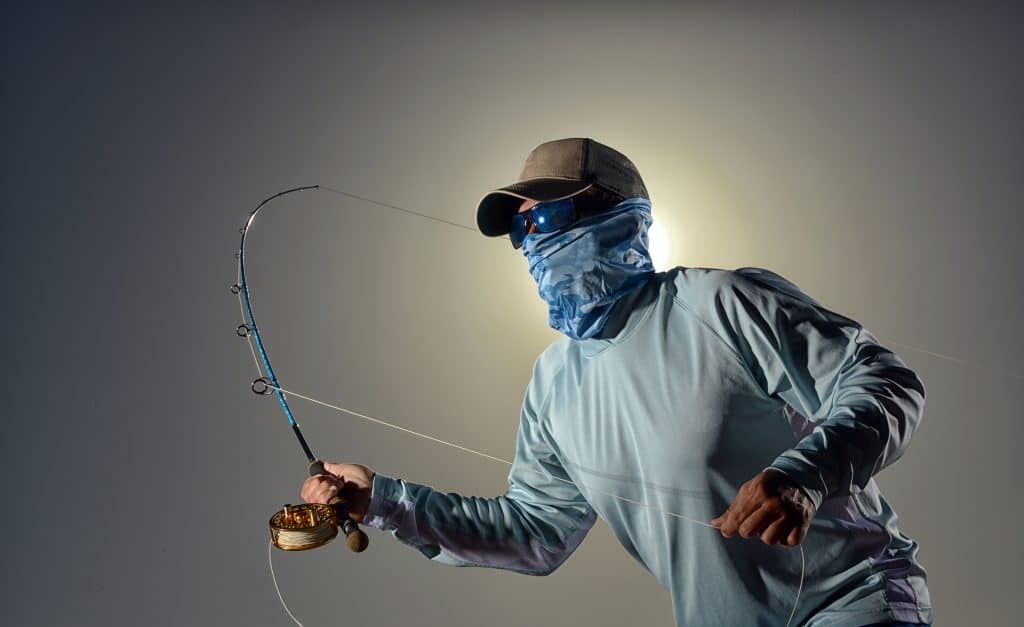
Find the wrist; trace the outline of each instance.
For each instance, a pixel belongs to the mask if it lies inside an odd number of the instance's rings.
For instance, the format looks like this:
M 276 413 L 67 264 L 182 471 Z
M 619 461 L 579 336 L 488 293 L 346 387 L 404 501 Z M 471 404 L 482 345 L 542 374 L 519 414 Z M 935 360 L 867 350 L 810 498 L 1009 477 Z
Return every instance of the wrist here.
M 816 512 L 824 498 L 824 493 L 809 486 L 791 471 L 774 465 L 765 468 L 763 472 L 770 472 L 779 476 L 785 483 L 793 488 L 799 495 L 797 498 L 801 500 L 806 500 L 807 504 Z

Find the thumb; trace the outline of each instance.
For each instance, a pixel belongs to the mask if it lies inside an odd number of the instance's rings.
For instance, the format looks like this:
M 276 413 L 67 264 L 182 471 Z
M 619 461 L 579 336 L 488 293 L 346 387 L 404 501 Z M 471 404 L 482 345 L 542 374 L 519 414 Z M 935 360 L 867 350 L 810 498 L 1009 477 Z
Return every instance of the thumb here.
M 342 479 L 345 466 L 344 464 L 335 463 L 331 462 L 324 462 L 324 469 L 326 473 L 335 477 Z

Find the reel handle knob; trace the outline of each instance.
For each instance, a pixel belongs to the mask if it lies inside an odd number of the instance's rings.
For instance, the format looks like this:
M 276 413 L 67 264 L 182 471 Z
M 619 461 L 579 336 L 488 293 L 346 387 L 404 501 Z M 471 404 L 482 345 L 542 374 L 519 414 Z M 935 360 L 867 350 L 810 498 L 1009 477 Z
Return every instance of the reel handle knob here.
M 368 546 L 368 537 L 348 515 L 347 506 L 342 498 L 336 496 L 332 498 L 328 504 L 332 506 L 338 514 L 339 524 L 342 531 L 346 536 L 346 543 L 349 549 L 354 552 L 363 552 Z M 316 460 L 309 465 L 309 475 L 327 474 L 322 460 Z
M 364 551 L 368 546 L 369 541 L 366 533 L 360 529 L 354 521 L 346 515 L 341 520 L 340 528 L 346 536 L 346 544 L 351 551 L 358 553 Z M 332 500 L 332 505 L 334 505 L 333 501 L 340 501 L 340 499 L 336 498 Z

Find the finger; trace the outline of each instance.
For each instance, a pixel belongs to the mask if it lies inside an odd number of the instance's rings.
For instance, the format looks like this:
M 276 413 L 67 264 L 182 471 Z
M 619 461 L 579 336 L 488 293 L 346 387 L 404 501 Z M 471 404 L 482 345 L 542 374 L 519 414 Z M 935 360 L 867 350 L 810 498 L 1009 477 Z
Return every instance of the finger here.
M 737 505 L 737 501 L 740 499 L 738 495 L 726 508 L 722 513 L 710 522 L 715 525 L 718 526 L 722 525 L 727 519 L 735 510 Z
M 344 472 L 345 464 L 336 463 L 332 462 L 325 462 L 324 465 L 325 471 L 331 475 L 338 476 L 340 477 Z
M 808 522 L 792 530 L 787 538 L 786 544 L 789 546 L 795 546 L 803 542 L 809 530 L 810 523 Z
M 773 520 L 777 513 L 765 506 L 763 506 L 753 512 L 740 522 L 738 529 L 740 536 L 744 538 L 750 538 L 761 533 L 768 524 Z
M 723 519 L 719 528 L 722 534 L 726 537 L 732 537 L 737 531 L 739 524 L 745 519 L 739 513 L 739 509 L 735 501 L 723 516 Z
M 338 486 L 333 484 L 331 484 L 325 487 L 325 503 L 329 503 L 332 499 L 340 495 L 340 490 Z
M 785 544 L 790 547 L 795 546 L 800 543 L 802 539 L 801 528 L 797 527 L 791 530 L 787 537 Z
M 729 504 L 723 512 L 715 518 L 708 522 L 714 527 L 719 528 L 723 525 L 732 511 L 735 504 L 735 500 Z
M 726 537 L 730 537 L 738 531 L 740 525 L 749 517 L 757 511 L 762 506 L 763 502 L 760 498 L 752 495 L 751 491 L 744 486 L 730 507 L 726 519 L 722 525 L 722 529 L 726 531 Z
M 726 525 L 728 522 L 733 511 L 733 506 L 731 503 L 726 510 L 712 522 L 721 532 L 725 537 L 726 533 Z
M 761 538 L 764 543 L 770 545 L 780 542 L 785 538 L 787 530 L 785 517 L 780 517 L 768 525 L 761 534 Z
M 317 489 L 328 481 L 328 477 L 325 475 L 314 475 L 309 477 L 305 480 L 303 485 L 304 489 L 316 490 Z
M 745 520 L 759 510 L 763 503 L 763 501 L 755 496 L 750 494 L 748 490 L 742 490 L 736 498 L 731 506 L 731 516 L 737 527 Z
M 746 517 L 746 510 L 752 510 L 757 509 L 752 506 L 749 497 L 751 490 L 748 482 L 739 487 L 736 496 L 722 514 L 711 521 L 711 525 L 717 528 L 721 529 L 728 526 L 729 532 L 728 537 L 736 532 L 735 527 L 729 524 L 730 519 L 738 526 L 740 520 Z M 737 514 L 742 514 L 737 518 Z
M 300 492 L 301 496 L 305 502 L 310 502 L 310 500 L 315 493 L 318 485 L 317 477 L 313 476 L 306 479 L 304 482 Z
M 304 484 L 301 494 L 303 499 L 309 503 L 328 503 L 330 499 L 337 495 L 339 489 L 334 480 L 326 475 L 316 475 L 307 479 Z
M 334 497 L 338 495 L 338 491 L 337 487 L 331 484 L 324 484 L 317 489 L 313 495 L 313 499 L 309 502 L 328 504 Z

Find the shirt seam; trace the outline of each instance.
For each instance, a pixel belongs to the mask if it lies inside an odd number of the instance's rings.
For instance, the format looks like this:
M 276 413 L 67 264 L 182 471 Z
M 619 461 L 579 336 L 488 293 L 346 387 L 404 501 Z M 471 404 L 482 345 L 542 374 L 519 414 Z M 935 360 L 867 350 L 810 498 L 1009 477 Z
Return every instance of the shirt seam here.
M 539 425 L 547 407 L 554 387 L 558 378 L 566 368 L 568 360 L 567 358 L 568 346 L 562 357 L 562 362 L 556 371 L 552 376 L 547 386 L 541 403 L 537 406 L 536 419 Z
M 751 371 L 749 365 L 727 340 L 720 335 L 707 321 L 694 310 L 676 296 L 672 296 L 673 302 L 686 312 L 692 316 L 712 335 L 723 345 L 735 361 L 741 368 L 755 388 L 762 391 L 767 396 L 771 398 L 777 398 L 764 391 L 760 383 Z

